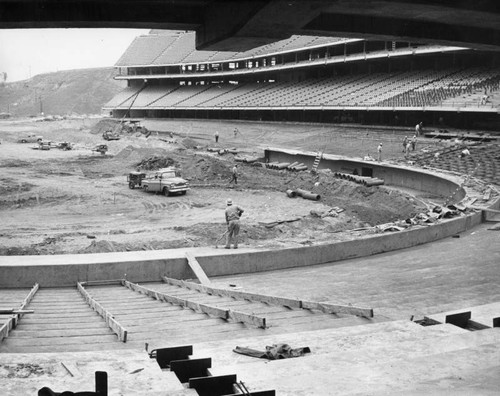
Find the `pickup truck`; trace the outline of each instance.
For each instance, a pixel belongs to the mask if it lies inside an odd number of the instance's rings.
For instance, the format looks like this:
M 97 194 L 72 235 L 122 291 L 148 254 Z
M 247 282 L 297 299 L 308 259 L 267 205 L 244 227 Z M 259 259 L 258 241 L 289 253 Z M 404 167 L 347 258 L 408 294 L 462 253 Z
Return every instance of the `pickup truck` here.
M 154 192 L 160 192 L 167 196 L 173 193 L 178 193 L 185 195 L 189 189 L 187 181 L 181 177 L 179 171 L 174 168 L 164 168 L 157 171 L 150 177 L 142 180 L 142 186 L 145 191 Z
M 25 136 L 18 139 L 17 142 L 20 143 L 33 143 L 40 142 L 44 139 L 42 138 L 44 137 L 33 134 L 29 134 Z

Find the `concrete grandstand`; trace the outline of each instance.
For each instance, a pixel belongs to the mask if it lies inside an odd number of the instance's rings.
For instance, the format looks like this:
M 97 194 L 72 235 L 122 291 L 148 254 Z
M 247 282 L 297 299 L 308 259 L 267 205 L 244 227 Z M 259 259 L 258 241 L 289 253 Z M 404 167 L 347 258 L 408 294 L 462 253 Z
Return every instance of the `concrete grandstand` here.
M 398 232 L 387 232 L 324 245 L 291 247 L 284 249 L 240 249 L 239 253 L 203 248 L 101 254 L 0 258 L 0 304 L 6 311 L 0 318 L 0 367 L 6 372 L 4 390 L 10 395 L 35 394 L 42 386 L 75 392 L 94 388 L 94 371 L 107 371 L 109 378 L 109 394 L 140 395 L 407 395 L 430 394 L 495 395 L 500 387 L 500 255 L 498 233 L 488 230 L 492 223 L 498 222 L 500 157 L 496 131 L 500 124 L 500 59 L 496 53 L 435 43 L 296 35 L 242 51 L 196 50 L 194 32 L 152 30 L 149 35 L 138 37 L 115 65 L 129 86 L 104 107 L 117 119 L 220 119 L 373 125 L 410 130 L 421 120 L 445 135 L 444 128 L 460 128 L 462 135 L 452 136 L 465 140 L 466 131 L 479 141 L 468 146 L 474 155 L 459 158 L 460 147 L 411 155 L 408 162 L 382 163 L 322 153 L 319 170 L 382 178 L 390 188 L 448 196 L 440 220 Z M 291 359 L 258 359 L 233 352 L 237 347 L 259 350 L 282 343 L 310 349 L 302 356 Z M 265 154 L 268 163 L 303 162 L 311 169 L 318 153 L 269 147 Z M 173 365 L 160 359 L 160 348 L 188 347 Z M 192 364 L 192 374 L 175 366 Z M 446 219 L 446 211 L 464 212 Z M 207 378 L 207 385 L 200 385 L 200 378 Z

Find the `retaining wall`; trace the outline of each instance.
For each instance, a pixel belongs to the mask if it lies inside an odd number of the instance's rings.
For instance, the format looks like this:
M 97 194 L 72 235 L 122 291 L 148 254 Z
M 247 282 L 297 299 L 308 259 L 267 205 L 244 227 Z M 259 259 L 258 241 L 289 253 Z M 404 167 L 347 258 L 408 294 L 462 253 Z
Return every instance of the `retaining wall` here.
M 448 196 L 454 195 L 450 203 L 462 201 L 466 194 L 465 190 L 456 183 L 441 176 L 437 176 L 429 171 L 422 169 L 416 169 L 371 161 L 353 160 L 339 156 L 324 154 L 320 163 L 318 169 L 330 169 L 334 172 L 340 172 L 352 174 L 355 170 L 358 175 L 383 179 L 387 185 L 390 185 L 413 189 L 437 195 Z M 317 153 L 307 153 L 289 150 L 269 148 L 265 150 L 265 158 L 270 162 L 293 162 L 297 161 L 303 163 L 311 168 Z

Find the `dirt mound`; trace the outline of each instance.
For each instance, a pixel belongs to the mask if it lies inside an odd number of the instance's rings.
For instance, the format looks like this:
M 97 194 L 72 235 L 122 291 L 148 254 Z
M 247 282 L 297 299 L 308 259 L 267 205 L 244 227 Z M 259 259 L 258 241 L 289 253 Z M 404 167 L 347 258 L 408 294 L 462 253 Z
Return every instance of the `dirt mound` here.
M 181 143 L 185 148 L 189 149 L 193 149 L 200 145 L 200 144 L 193 139 L 189 138 L 185 138 L 183 139 L 182 139 Z
M 176 161 L 169 157 L 154 156 L 149 158 L 144 159 L 135 165 L 137 168 L 143 170 L 156 170 L 162 168 L 170 167 L 176 165 Z
M 156 162 L 161 162 L 161 158 L 170 158 L 166 156 L 171 154 L 166 150 L 162 148 L 158 148 L 138 147 L 130 145 L 123 149 L 114 156 L 114 160 L 123 164 L 127 166 L 131 166 L 135 167 L 139 166 L 144 162 L 145 164 L 149 161 L 154 158 Z M 142 168 L 145 169 L 155 169 L 152 167 L 150 168 Z
M 214 183 L 218 183 L 222 180 L 230 178 L 233 165 L 231 162 L 214 157 L 202 155 L 195 155 L 188 158 L 185 157 L 180 161 L 183 174 L 183 176 L 194 182 Z

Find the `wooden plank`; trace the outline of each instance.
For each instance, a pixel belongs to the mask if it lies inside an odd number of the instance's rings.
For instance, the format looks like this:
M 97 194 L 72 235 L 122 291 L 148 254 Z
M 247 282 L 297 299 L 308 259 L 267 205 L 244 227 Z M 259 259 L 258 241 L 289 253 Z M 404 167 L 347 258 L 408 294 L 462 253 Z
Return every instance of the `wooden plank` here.
M 20 310 L 24 310 L 25 308 L 31 301 L 38 290 L 39 289 L 39 285 L 38 283 L 34 285 L 29 293 L 22 303 L 19 308 Z
M 483 211 L 495 213 L 500 213 L 500 210 L 485 207 L 469 206 L 468 206 L 469 208 Z
M 0 309 L 0 314 L 24 314 L 33 313 L 36 311 L 32 310 L 28 310 L 10 309 Z
M 371 318 L 373 317 L 373 309 L 367 308 L 362 308 L 350 306 L 340 305 L 325 303 L 316 302 L 302 301 L 302 309 L 312 309 L 319 310 L 325 313 L 337 314 L 338 313 L 346 314 Z
M 104 307 L 91 297 L 89 293 L 85 289 L 79 281 L 76 286 L 78 290 L 84 298 L 87 303 L 91 308 L 97 312 L 104 318 L 105 322 L 118 337 L 119 340 L 125 343 L 127 340 L 128 331 L 117 321 L 114 318 Z
M 246 292 L 217 288 L 210 286 L 202 285 L 190 282 L 180 281 L 163 276 L 162 278 L 166 283 L 180 285 L 186 288 L 203 292 L 211 295 L 215 295 L 225 297 L 231 297 L 240 300 L 262 302 L 272 305 L 285 306 L 292 308 L 301 308 L 301 301 L 299 300 L 286 298 Z
M 266 327 L 266 320 L 265 318 L 240 312 L 195 302 L 155 291 L 127 281 L 123 281 L 125 286 L 133 290 L 144 294 L 161 301 L 165 301 L 174 304 L 183 306 L 191 309 L 197 312 L 206 314 L 221 318 L 226 320 L 230 319 L 264 328 Z
M 14 327 L 15 320 L 15 316 L 12 316 L 1 326 L 0 331 L 0 343 L 4 338 L 8 337 L 9 333 Z
M 18 310 L 20 311 L 24 311 L 26 307 L 31 301 L 38 290 L 39 289 L 39 285 L 37 282 L 32 288 L 21 304 Z M 20 313 L 16 314 L 13 318 L 14 322 L 13 323 L 13 328 L 17 327 L 19 320 L 23 317 L 26 312 L 24 313 Z
M 90 286 L 109 285 L 120 285 L 124 279 L 114 279 L 112 280 L 104 280 L 92 281 L 80 282 L 82 286 Z
M 266 318 L 248 314 L 241 312 L 232 310 L 228 310 L 228 319 L 231 319 L 235 321 L 240 322 L 251 324 L 256 326 L 260 328 L 266 328 Z
M 136 284 L 134 284 L 128 281 L 124 281 L 124 285 L 135 291 L 141 293 L 158 300 L 163 301 L 182 306 L 189 308 L 197 312 L 202 313 L 208 314 L 225 319 L 227 319 L 227 311 L 219 308 L 203 304 L 198 303 L 166 294 L 155 291 Z
M 189 252 L 185 252 L 185 255 L 187 259 L 187 261 L 190 267 L 200 282 L 201 284 L 208 285 L 211 283 L 209 279 L 203 270 L 199 263 L 194 256 L 192 256 Z

